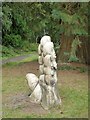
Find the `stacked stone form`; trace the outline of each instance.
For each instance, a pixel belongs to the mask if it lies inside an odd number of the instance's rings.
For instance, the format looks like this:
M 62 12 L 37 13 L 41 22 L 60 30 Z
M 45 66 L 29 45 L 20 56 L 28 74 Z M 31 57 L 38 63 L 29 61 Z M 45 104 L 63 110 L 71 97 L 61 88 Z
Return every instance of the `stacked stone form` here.
M 56 88 L 57 82 L 57 74 L 56 69 L 57 71 L 56 55 L 54 49 L 53 41 L 52 43 L 51 40 L 50 36 L 43 36 L 41 39 L 40 43 L 38 47 L 38 51 L 39 57 L 38 56 L 39 68 L 40 74 L 39 78 L 35 75 L 31 73 L 28 73 L 26 76 L 26 80 L 27 78 L 28 84 L 29 86 L 32 91 L 31 95 L 29 96 L 31 101 L 32 102 L 37 103 L 41 103 L 41 105 L 42 105 L 44 109 L 48 109 L 52 106 L 55 105 L 59 105 L 61 104 L 61 100 L 57 91 L 57 86 Z
M 56 104 L 61 104 L 61 101 L 59 95 L 58 95 L 56 90 L 57 76 L 56 69 L 57 71 L 56 55 L 54 49 L 53 41 L 52 43 L 51 40 L 50 36 L 44 36 L 44 38 L 43 36 L 39 45 L 38 49 L 39 59 L 38 57 L 39 65 L 40 76 L 39 79 L 39 83 L 41 87 L 42 91 L 42 96 L 41 105 L 46 109 L 47 109 L 53 105 Z

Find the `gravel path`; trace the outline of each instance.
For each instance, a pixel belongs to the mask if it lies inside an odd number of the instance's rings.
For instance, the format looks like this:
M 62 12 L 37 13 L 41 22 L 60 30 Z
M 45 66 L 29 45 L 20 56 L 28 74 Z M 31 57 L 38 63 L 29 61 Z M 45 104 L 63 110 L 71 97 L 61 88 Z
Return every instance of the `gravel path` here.
M 28 54 L 30 55 L 26 55 L 18 56 L 4 60 L 0 61 L 0 65 L 1 63 L 2 65 L 10 62 L 15 62 L 20 61 L 28 57 L 32 56 L 32 54 Z

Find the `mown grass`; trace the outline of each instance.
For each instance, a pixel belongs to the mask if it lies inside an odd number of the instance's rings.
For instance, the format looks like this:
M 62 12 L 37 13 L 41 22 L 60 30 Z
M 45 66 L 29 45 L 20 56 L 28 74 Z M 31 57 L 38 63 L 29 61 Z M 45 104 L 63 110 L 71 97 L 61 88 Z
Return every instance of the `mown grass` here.
M 71 87 L 70 88 L 69 83 L 65 84 L 63 84 L 63 86 L 58 85 L 59 91 L 62 101 L 62 105 L 60 106 L 54 107 L 53 109 L 49 110 L 47 114 L 39 114 L 27 112 L 25 112 L 22 110 L 24 107 L 23 105 L 19 106 L 16 108 L 11 107 L 7 107 L 5 104 L 11 101 L 8 100 L 8 96 L 15 96 L 16 94 L 20 94 L 20 93 L 24 94 L 28 93 L 29 89 L 27 82 L 25 78 L 25 75 L 22 74 L 14 75 L 14 73 L 12 73 L 13 67 L 17 70 L 22 68 L 20 68 L 23 64 L 23 62 L 30 61 L 30 59 L 32 60 L 36 60 L 37 57 L 33 56 L 32 59 L 31 58 L 27 58 L 28 59 L 23 60 L 22 64 L 18 64 L 9 63 L 7 66 L 7 64 L 4 66 L 2 67 L 6 70 L 5 73 L 4 72 L 2 82 L 2 86 L 3 104 L 3 118 L 87 118 L 88 116 L 88 87 L 86 79 L 82 82 L 80 81 L 76 81 L 79 86 L 78 88 L 78 85 L 75 89 L 75 87 Z M 8 69 L 9 72 L 10 70 L 12 75 L 11 76 L 7 74 L 6 75 Z M 86 73 L 82 73 L 80 74 L 84 74 Z M 68 81 L 68 76 L 67 79 Z M 61 112 L 62 110 L 62 114 Z
M 22 109 L 24 106 L 17 107 L 16 109 L 14 108 L 8 108 L 4 106 L 3 107 L 3 117 L 6 118 L 33 118 L 33 117 L 37 118 L 41 117 L 42 118 L 68 118 L 72 117 L 71 118 L 75 117 L 76 118 L 80 117 L 82 118 L 87 117 L 88 109 L 88 96 L 87 89 L 79 89 L 67 88 L 69 87 L 65 85 L 65 86 L 59 89 L 61 97 L 63 96 L 62 101 L 62 106 L 56 107 L 52 109 L 47 113 L 49 114 L 42 115 L 32 114 L 28 113 L 28 114 L 23 112 Z M 20 77 L 16 77 L 13 79 L 9 79 L 11 78 L 7 79 L 7 78 L 3 80 L 3 87 L 2 91 L 3 95 L 7 96 L 12 94 L 13 95 L 19 93 L 25 93 L 29 91 L 27 90 L 29 90 L 25 80 L 26 79 L 21 76 Z M 61 115 L 61 111 L 63 112 Z

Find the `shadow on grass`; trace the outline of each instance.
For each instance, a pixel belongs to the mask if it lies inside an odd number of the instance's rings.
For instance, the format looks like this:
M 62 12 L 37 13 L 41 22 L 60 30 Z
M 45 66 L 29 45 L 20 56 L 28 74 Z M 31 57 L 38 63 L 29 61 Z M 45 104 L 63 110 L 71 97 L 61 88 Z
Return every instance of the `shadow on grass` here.
M 62 65 L 64 66 L 60 66 L 59 65 L 58 70 L 76 70 L 82 73 L 84 72 L 88 72 L 89 68 L 88 70 L 88 67 L 83 67 L 85 66 L 81 67 L 77 67 L 66 65 Z

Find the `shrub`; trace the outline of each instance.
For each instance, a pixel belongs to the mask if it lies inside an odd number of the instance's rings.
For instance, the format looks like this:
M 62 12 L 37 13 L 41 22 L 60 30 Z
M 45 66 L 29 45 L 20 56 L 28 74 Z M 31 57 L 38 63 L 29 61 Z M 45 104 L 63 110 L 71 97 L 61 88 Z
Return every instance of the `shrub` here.
M 9 57 L 15 55 L 14 49 L 11 47 L 2 46 L 2 57 Z
M 19 49 L 22 45 L 22 40 L 20 35 L 9 34 L 11 35 L 6 34 L 4 38 L 5 44 L 7 46 L 11 46 L 15 48 L 18 48 L 19 46 Z
M 38 47 L 38 44 L 34 43 L 30 43 L 29 41 L 23 41 L 22 46 L 22 50 L 27 52 L 30 51 L 37 51 Z
M 72 43 L 70 56 L 69 61 L 70 62 L 75 62 L 79 61 L 79 60 L 76 55 L 76 53 L 78 46 L 82 45 L 81 44 L 81 41 L 80 41 L 78 36 L 76 36 Z
M 30 50 L 30 45 L 29 41 L 23 41 L 22 44 L 22 50 L 27 52 L 28 51 Z
M 76 57 L 77 56 L 71 55 L 69 59 L 69 62 L 76 62 L 80 60 Z
M 38 49 L 38 44 L 34 43 L 30 43 L 30 50 L 33 51 L 37 51 Z

